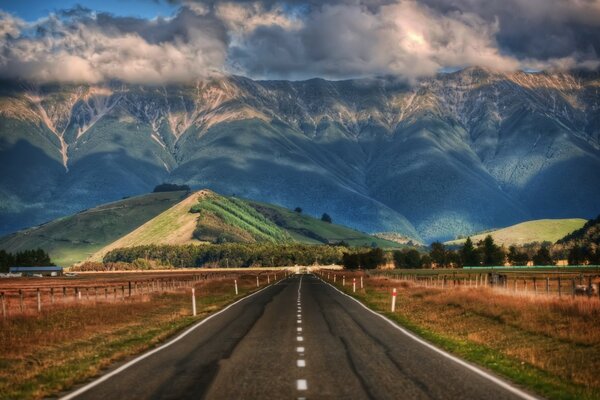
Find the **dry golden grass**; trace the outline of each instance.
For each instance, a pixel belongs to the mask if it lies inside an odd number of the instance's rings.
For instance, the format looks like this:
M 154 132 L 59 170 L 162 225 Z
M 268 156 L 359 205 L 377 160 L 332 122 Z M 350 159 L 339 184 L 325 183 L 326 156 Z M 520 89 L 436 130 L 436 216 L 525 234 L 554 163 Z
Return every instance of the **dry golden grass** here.
M 155 345 L 190 324 L 221 308 L 228 303 L 256 289 L 256 277 L 252 274 L 228 276 L 195 282 L 199 317 L 191 317 L 190 289 L 186 288 L 174 292 L 141 296 L 116 302 L 85 303 L 62 306 L 58 305 L 39 314 L 16 316 L 0 322 L 0 399 L 31 398 L 41 398 L 61 391 L 98 373 L 113 362 L 139 353 Z M 235 297 L 233 281 L 234 277 L 238 281 L 239 295 Z M 261 279 L 261 287 L 265 284 L 265 279 Z
M 522 372 L 515 371 L 513 378 L 528 374 L 542 380 L 535 389 L 547 396 L 557 398 L 598 398 L 600 391 L 600 329 L 600 301 L 596 298 L 578 297 L 574 298 L 527 294 L 517 294 L 484 288 L 443 289 L 417 286 L 410 282 L 403 282 L 382 278 L 365 278 L 366 288 L 355 295 L 376 310 L 389 313 L 392 287 L 398 289 L 395 318 L 424 334 L 440 344 L 448 344 L 451 350 L 460 349 L 482 349 L 486 355 L 472 356 L 472 361 L 480 362 L 493 369 L 505 374 L 505 369 L 496 369 L 489 354 L 505 358 L 508 363 Z M 351 280 L 354 274 L 346 273 L 346 292 L 352 292 Z M 479 350 L 465 350 L 465 354 L 478 354 Z M 522 383 L 526 384 L 528 379 L 524 378 Z M 341 283 L 338 275 L 337 286 Z

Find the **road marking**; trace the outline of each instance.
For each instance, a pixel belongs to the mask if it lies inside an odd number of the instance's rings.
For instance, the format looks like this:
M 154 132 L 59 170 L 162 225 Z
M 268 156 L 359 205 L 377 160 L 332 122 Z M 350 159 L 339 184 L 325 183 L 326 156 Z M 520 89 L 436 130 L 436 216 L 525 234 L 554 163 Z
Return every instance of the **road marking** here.
M 300 342 L 302 342 L 304 340 L 302 336 L 297 336 L 296 340 Z
M 305 351 L 305 347 L 299 346 L 301 347 L 296 347 L 296 351 L 299 353 L 303 353 Z
M 302 368 L 306 366 L 306 364 L 305 360 L 301 359 L 298 359 L 297 362 L 297 367 L 298 367 Z
M 301 318 L 301 314 L 297 314 L 297 318 Z
M 301 327 L 297 327 L 297 331 L 300 332 L 302 332 L 303 328 Z
M 301 318 L 300 320 L 299 318 L 297 321 L 298 324 L 301 324 L 302 322 Z
M 322 280 L 320 280 L 341 294 L 349 298 L 357 303 L 367 311 L 383 319 L 394 328 L 398 330 L 405 335 L 426 347 L 449 359 L 484 378 L 512 393 L 523 399 L 530 400 L 538 400 L 538 398 L 529 394 L 494 376 L 486 372 L 478 367 L 468 363 L 461 359 L 452 355 L 420 338 L 397 324 L 384 315 L 372 310 L 358 300 L 347 294 L 341 291 L 332 285 Z
M 182 339 L 196 329 L 215 317 L 223 313 L 234 306 L 267 289 L 272 286 L 265 286 L 265 287 L 238 300 L 221 310 L 211 315 L 189 328 L 179 335 L 170 341 L 130 361 L 113 371 L 102 376 L 77 390 L 62 397 L 58 400 L 71 400 L 92 388 L 104 382 L 113 376 L 118 374 L 137 363 L 168 347 Z
M 308 390 L 307 389 L 307 380 L 303 379 L 298 379 L 296 382 L 297 386 L 297 390 L 302 391 Z

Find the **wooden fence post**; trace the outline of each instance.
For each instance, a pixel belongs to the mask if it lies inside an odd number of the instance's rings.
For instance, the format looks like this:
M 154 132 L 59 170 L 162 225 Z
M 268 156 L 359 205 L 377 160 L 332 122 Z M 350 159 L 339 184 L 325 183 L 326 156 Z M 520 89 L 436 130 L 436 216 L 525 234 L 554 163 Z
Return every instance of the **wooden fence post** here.
M 1 303 L 2 307 L 2 311 L 3 319 L 6 319 L 7 316 L 6 311 L 6 305 L 5 296 L 4 292 L 1 292 L 0 295 Z
M 51 304 L 54 305 L 54 300 L 55 302 L 54 295 L 54 287 L 52 287 L 50 288 Z
M 36 289 L 37 305 L 37 309 L 38 313 L 41 313 L 41 296 L 40 289 L 38 288 Z
M 546 293 L 548 296 L 550 292 L 549 289 L 549 279 L 551 278 L 547 277 L 546 278 Z
M 132 288 L 131 281 L 129 281 L 128 284 L 128 297 L 131 297 L 132 293 Z
M 24 304 L 23 293 L 21 289 L 19 289 L 19 293 L 20 309 L 21 313 L 25 312 L 24 311 Z
M 572 297 L 573 298 L 575 297 L 576 287 L 575 278 L 572 278 L 571 281 Z
M 562 277 L 558 276 L 558 294 L 560 298 L 562 294 L 561 288 L 562 290 L 561 283 L 561 278 Z

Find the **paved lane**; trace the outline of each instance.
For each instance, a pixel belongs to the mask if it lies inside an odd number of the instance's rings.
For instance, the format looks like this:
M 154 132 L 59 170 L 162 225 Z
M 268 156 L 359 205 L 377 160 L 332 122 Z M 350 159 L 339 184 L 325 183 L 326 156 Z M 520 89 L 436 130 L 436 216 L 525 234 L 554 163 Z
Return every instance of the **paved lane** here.
M 80 399 L 308 399 L 507 399 L 527 398 L 524 393 L 512 392 L 404 334 L 389 323 L 313 275 L 296 275 L 269 287 L 237 303 L 174 343 L 100 382 L 93 382 L 91 387 L 74 397 Z

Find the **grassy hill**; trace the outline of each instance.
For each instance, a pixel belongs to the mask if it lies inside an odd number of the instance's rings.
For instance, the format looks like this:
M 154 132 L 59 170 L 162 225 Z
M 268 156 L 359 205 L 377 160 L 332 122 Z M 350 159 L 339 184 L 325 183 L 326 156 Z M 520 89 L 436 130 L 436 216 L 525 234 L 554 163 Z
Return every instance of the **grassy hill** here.
M 282 243 L 331 244 L 344 242 L 352 246 L 370 246 L 374 243 L 382 248 L 399 248 L 400 244 L 368 235 L 340 225 L 333 224 L 274 205 L 220 195 L 208 190 L 202 190 L 192 194 L 179 203 L 148 221 L 136 229 L 101 249 L 92 256 L 92 260 L 101 260 L 106 253 L 116 248 L 155 244 L 176 244 L 237 242 L 248 243 L 261 242 Z
M 343 241 L 351 246 L 370 246 L 374 243 L 378 246 L 384 248 L 398 248 L 403 246 L 392 241 L 375 237 L 352 229 L 345 226 L 325 222 L 310 216 L 291 211 L 285 208 L 269 204 L 251 201 L 246 202 L 279 227 L 287 231 L 294 241 L 311 244 L 326 243 L 335 244 Z
M 132 231 L 150 219 L 160 214 L 181 201 L 187 196 L 187 192 L 167 192 L 163 193 L 155 193 L 134 197 L 92 208 L 68 217 L 62 218 L 0 238 L 0 248 L 10 252 L 15 252 L 27 249 L 42 248 L 50 254 L 53 261 L 58 265 L 67 266 L 86 259 L 100 249 Z
M 582 227 L 587 221 L 584 219 L 574 218 L 572 219 L 547 219 L 528 221 L 504 228 L 478 234 L 472 235 L 471 239 L 475 242 L 482 240 L 489 234 L 493 237 L 495 242 L 506 246 L 511 245 L 520 245 L 528 243 L 549 241 L 553 243 L 562 238 L 566 235 Z M 465 239 L 459 239 L 444 243 L 447 245 L 459 245 L 464 243 Z

